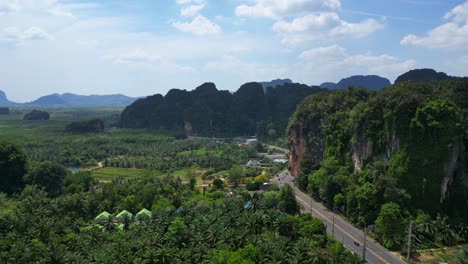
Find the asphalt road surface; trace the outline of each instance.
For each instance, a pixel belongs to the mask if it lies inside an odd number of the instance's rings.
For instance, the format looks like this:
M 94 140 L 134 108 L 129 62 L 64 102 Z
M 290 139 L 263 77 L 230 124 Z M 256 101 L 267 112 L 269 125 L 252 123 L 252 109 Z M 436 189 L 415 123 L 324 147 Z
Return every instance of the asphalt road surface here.
M 290 184 L 294 187 L 296 198 L 301 204 L 304 210 L 310 212 L 312 207 L 312 215 L 322 220 L 327 228 L 327 232 L 333 235 L 335 239 L 343 243 L 349 249 L 362 257 L 363 256 L 364 242 L 364 233 L 342 218 L 338 215 L 333 216 L 334 214 L 320 203 L 317 202 L 294 186 L 294 178 L 289 171 L 284 171 L 272 179 L 273 182 L 278 183 L 280 187 L 285 184 Z M 379 264 L 383 263 L 388 264 L 398 264 L 405 263 L 394 254 L 383 247 L 372 239 L 368 237 L 366 239 L 366 247 L 365 258 L 368 263 L 375 264 Z M 333 222 L 335 223 L 333 229 Z

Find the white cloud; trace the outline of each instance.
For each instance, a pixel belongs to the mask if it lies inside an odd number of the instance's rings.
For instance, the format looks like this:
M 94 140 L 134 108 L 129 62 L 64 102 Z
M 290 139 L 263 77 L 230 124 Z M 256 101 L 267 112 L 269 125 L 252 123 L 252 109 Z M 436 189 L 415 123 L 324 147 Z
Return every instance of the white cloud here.
M 191 33 L 195 35 L 205 35 L 216 34 L 221 32 L 221 27 L 218 25 L 214 23 L 205 17 L 201 15 L 196 16 L 191 22 L 173 22 L 172 25 L 173 26 L 182 32 Z
M 329 40 L 338 37 L 343 37 L 343 36 L 359 38 L 364 37 L 376 31 L 384 28 L 383 24 L 373 19 L 369 19 L 356 23 L 350 23 L 343 20 L 339 17 L 337 13 L 329 12 L 321 13 L 307 15 L 295 19 L 290 22 L 282 20 L 276 22 L 273 26 L 273 30 L 280 35 L 284 44 L 293 45 L 308 41 L 319 40 Z
M 262 17 L 274 18 L 277 19 L 286 16 L 291 16 L 304 14 L 309 12 L 324 11 L 331 11 L 336 10 L 340 8 L 341 4 L 340 0 L 287 0 L 289 1 L 281 0 L 253 0 L 253 5 L 248 5 L 244 4 L 237 7 L 235 12 L 237 16 Z
M 413 34 L 410 34 L 404 37 L 400 42 L 401 45 L 406 45 L 421 46 L 431 48 L 451 49 L 464 48 L 468 47 L 468 1 L 463 4 L 457 6 L 447 13 L 444 17 L 446 19 L 450 19 L 450 21 L 435 28 L 428 32 L 426 36 L 417 36 Z
M 182 8 L 180 12 L 182 16 L 192 16 L 198 14 L 205 6 L 205 4 L 203 2 L 202 4 L 196 5 L 192 5 L 185 7 Z
M 184 4 L 200 4 L 205 2 L 205 0 L 176 0 L 176 3 L 179 4 L 183 5 Z
M 6 42 L 10 42 L 15 43 L 19 45 L 23 44 L 25 41 L 30 40 L 50 40 L 54 38 L 49 34 L 40 28 L 38 27 L 33 26 L 25 30 L 22 30 L 16 27 L 10 27 L 3 29 L 3 30 L 0 35 L 0 41 Z
M 400 74 L 415 67 L 417 62 L 413 60 L 402 60 L 396 57 L 386 54 L 374 55 L 369 53 L 365 54 L 348 54 L 346 49 L 338 45 L 333 45 L 331 46 L 322 47 L 311 49 L 303 52 L 298 56 L 301 60 L 300 66 L 306 69 L 314 69 L 324 76 L 331 75 L 335 76 L 337 75 L 343 77 L 358 74 L 375 74 L 390 78 L 395 78 Z
M 299 58 L 304 60 L 311 59 L 321 58 L 321 59 L 329 57 L 334 58 L 338 56 L 343 57 L 347 56 L 346 55 L 346 49 L 340 46 L 335 44 L 335 45 L 323 47 L 316 48 L 305 51 L 300 54 Z
M 56 0 L 0 0 L 0 14 L 4 13 L 15 12 L 26 12 L 31 11 L 35 13 L 46 13 L 51 14 L 56 16 L 73 17 L 73 11 L 76 10 L 94 8 L 101 5 L 97 3 L 87 2 L 75 3 L 69 2 L 63 3 Z

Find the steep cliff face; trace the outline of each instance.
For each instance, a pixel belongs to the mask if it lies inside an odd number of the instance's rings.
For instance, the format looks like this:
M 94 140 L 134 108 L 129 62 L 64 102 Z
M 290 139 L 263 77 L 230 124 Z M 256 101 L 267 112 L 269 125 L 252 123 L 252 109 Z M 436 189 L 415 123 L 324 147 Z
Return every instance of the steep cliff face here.
M 409 198 L 416 207 L 437 210 L 444 203 L 450 203 L 450 194 L 454 189 L 466 187 L 455 184 L 456 180 L 464 177 L 466 149 L 463 138 L 467 138 L 464 126 L 467 102 L 459 100 L 466 97 L 467 90 L 459 87 L 467 87 L 468 79 L 428 83 L 403 83 L 372 94 L 358 88 L 310 96 L 301 103 L 290 122 L 288 134 L 290 153 L 290 164 L 293 175 L 308 175 L 325 166 L 325 171 L 334 171 L 323 164 L 328 160 L 336 161 L 342 169 L 340 173 L 347 170 L 350 180 L 362 178 L 355 183 L 358 187 L 364 180 L 372 183 L 381 195 L 382 200 L 403 202 Z M 317 190 L 331 197 L 350 188 L 350 183 L 337 182 L 335 188 L 323 178 L 326 173 L 322 172 L 312 178 L 314 184 L 323 180 L 327 186 L 319 186 Z
M 291 150 L 289 159 L 291 167 L 291 173 L 297 176 L 301 169 L 301 166 L 308 166 L 311 164 L 321 164 L 323 160 L 324 156 L 324 151 L 325 147 L 324 140 L 324 136 L 321 125 L 321 119 L 313 120 L 307 127 L 302 127 L 300 126 L 290 131 L 289 135 L 290 149 Z

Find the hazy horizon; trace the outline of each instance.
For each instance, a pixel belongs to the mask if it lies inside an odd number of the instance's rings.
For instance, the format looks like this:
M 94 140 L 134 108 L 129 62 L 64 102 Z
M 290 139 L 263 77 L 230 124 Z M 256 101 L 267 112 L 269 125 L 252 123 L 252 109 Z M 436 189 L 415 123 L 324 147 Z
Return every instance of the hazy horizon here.
M 13 102 L 29 102 L 41 96 L 55 93 L 94 94 L 120 94 L 137 97 L 159 93 L 164 94 L 172 88 L 191 90 L 206 82 L 214 82 L 220 90 L 234 91 L 248 81 L 267 81 L 280 78 L 289 78 L 296 82 L 315 85 L 330 81 L 335 82 L 352 75 L 379 75 L 393 82 L 398 75 L 415 68 L 431 68 L 456 76 L 468 76 L 468 1 L 446 0 L 347 1 L 343 0 L 233 0 L 221 1 L 205 0 L 117 1 L 37 0 L 0 0 L 0 68 L 2 75 L 0 87 Z

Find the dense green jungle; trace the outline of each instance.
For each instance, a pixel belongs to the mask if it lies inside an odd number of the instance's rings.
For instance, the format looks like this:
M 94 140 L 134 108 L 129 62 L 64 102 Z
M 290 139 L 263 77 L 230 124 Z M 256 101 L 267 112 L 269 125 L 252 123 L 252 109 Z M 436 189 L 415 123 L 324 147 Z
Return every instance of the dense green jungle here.
M 255 140 L 252 145 L 244 144 L 249 138 L 226 137 L 226 132 L 219 133 L 223 138 L 190 136 L 192 131 L 183 130 L 184 114 L 166 118 L 177 126 L 127 128 L 130 108 L 42 108 L 38 112 L 29 107 L 10 107 L 8 114 L 0 116 L 0 262 L 5 263 L 362 263 L 362 259 L 326 232 L 326 224 L 303 209 L 290 185 L 279 186 L 275 184 L 263 191 L 262 185 L 287 168 L 296 176 L 296 185 L 339 215 L 361 228 L 368 227 L 368 234 L 390 250 L 401 253 L 407 251 L 408 225 L 412 225 L 412 255 L 423 256 L 426 249 L 442 249 L 438 260 L 464 259 L 468 251 L 460 247 L 468 241 L 468 200 L 466 151 L 467 147 L 468 80 L 464 78 L 427 82 L 402 82 L 379 91 L 370 91 L 354 87 L 336 91 L 316 90 L 299 103 L 286 128 L 283 120 L 265 116 L 255 120 L 246 115 L 249 130 L 239 130 L 237 135 L 252 135 L 271 144 L 288 144 L 290 155 Z M 204 134 L 215 135 L 209 121 L 216 112 L 202 112 L 209 115 L 199 117 L 206 126 L 197 128 L 191 118 L 192 127 Z M 289 164 L 274 162 L 264 154 L 289 157 Z M 212 92 L 219 93 L 214 86 L 206 85 L 192 93 Z M 246 166 L 252 160 L 258 160 L 259 166 Z M 153 122 L 153 113 L 144 117 Z M 147 102 L 137 100 L 133 107 Z M 203 102 L 192 105 L 203 109 Z M 275 87 L 278 92 L 289 85 Z M 254 84 L 248 84 L 255 90 L 261 89 Z M 278 127 L 270 120 L 279 120 Z M 31 120 L 31 113 L 39 117 Z

